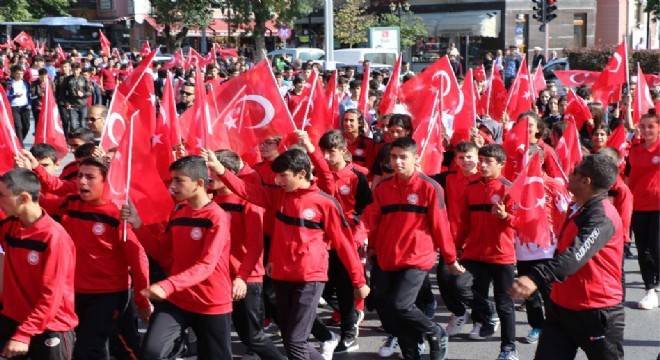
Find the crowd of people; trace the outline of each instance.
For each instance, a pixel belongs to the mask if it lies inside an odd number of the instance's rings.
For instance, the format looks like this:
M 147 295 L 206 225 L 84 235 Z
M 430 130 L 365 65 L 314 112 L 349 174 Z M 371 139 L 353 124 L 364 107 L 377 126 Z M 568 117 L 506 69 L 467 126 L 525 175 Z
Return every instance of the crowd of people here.
M 549 159 L 557 157 L 555 149 L 566 128 L 566 98 L 552 81 L 539 92 L 538 101 L 514 120 L 504 116 L 501 123 L 482 115 L 465 139 L 444 138 L 442 172 L 425 174 L 418 165 L 420 145 L 415 142 L 413 120 L 400 103 L 391 114 L 378 114 L 380 100 L 392 74 L 388 71 L 370 71 L 367 93 L 354 66 L 337 70 L 338 115 L 335 128 L 327 130 L 316 143 L 305 130 L 296 130 L 297 144 L 285 149 L 282 135 L 261 140 L 258 149 L 262 162 L 250 165 L 231 149 L 204 149 L 201 156 L 188 155 L 177 147 L 168 186 L 176 205 L 167 223 L 145 225 L 132 203 L 119 209 L 104 197 L 104 185 L 113 151 L 104 152 L 99 146 L 114 91 L 142 59 L 139 54 L 69 56 L 57 61 L 53 52 L 35 56 L 23 51 L 0 53 L 6 76 L 5 89 L 20 142 L 39 118 L 46 81 L 54 91 L 67 142 L 75 158 L 58 173 L 61 162 L 53 145 L 37 144 L 15 157 L 16 168 L 0 176 L 0 243 L 3 253 L 0 324 L 0 357 L 21 359 L 170 359 L 195 353 L 200 359 L 230 359 L 232 328 L 248 351 L 262 359 L 332 359 L 333 355 L 359 350 L 360 325 L 367 311 L 375 311 L 387 336 L 378 354 L 387 358 L 399 349 L 404 359 L 420 359 L 427 346 L 431 359 L 447 359 L 449 338 L 464 333 L 463 326 L 473 323 L 467 337 L 477 341 L 502 333 L 496 359 L 517 360 L 514 299 L 523 299 L 530 328 L 524 341 L 538 344 L 535 359 L 572 359 L 581 348 L 589 359 L 624 359 L 623 345 L 625 282 L 623 264 L 634 238 L 646 294 L 638 303 L 639 309 L 657 309 L 660 260 L 660 119 L 653 108 L 633 125 L 631 92 L 627 91 L 619 105 L 594 103 L 588 86 L 575 91 L 587 104 L 592 117 L 578 130 L 584 156 L 565 179 Z M 513 182 L 510 157 L 503 145 L 513 125 L 522 122 L 529 123 L 528 157 L 540 159 L 544 196 L 542 203 L 549 225 L 536 239 L 520 240 L 519 207 L 507 199 Z M 284 58 L 273 63 L 274 78 L 291 112 L 303 101 L 303 87 L 319 64 Z M 161 99 L 166 77 L 174 78 L 179 115 L 191 110 L 196 100 L 195 70 L 153 63 L 155 95 Z M 251 60 L 239 56 L 205 66 L 204 82 L 211 88 L 251 70 Z M 321 298 L 331 306 L 341 333 L 332 332 L 316 311 Z M 625 152 L 607 146 L 608 136 L 623 122 L 629 146 Z M 436 285 L 451 318 L 443 327 L 434 321 L 439 301 L 432 291 Z M 278 349 L 263 328 L 273 323 L 280 329 L 285 352 Z M 398 79 L 405 82 L 416 76 L 404 61 Z M 495 61 L 506 80 L 508 64 L 518 65 L 514 58 L 502 63 Z M 361 94 L 368 95 L 368 112 L 357 110 Z M 144 339 L 137 332 L 138 319 L 149 324 Z M 310 335 L 321 344 L 318 350 L 310 341 Z M 321 72 L 325 84 L 333 73 Z M 435 268 L 437 284 L 428 275 Z M 486 81 L 476 81 L 481 92 Z M 659 88 L 651 91 L 657 101 Z

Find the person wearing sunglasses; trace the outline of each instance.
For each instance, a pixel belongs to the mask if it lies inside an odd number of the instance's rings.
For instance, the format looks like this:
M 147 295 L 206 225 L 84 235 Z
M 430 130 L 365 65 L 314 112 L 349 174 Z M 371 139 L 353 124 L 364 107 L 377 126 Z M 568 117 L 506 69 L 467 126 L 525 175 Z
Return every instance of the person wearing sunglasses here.
M 189 108 L 193 106 L 195 99 L 195 85 L 192 83 L 186 82 L 183 86 L 180 92 L 180 102 L 176 106 L 176 110 L 178 115 L 180 115 L 184 112 Z
M 97 146 L 100 145 L 101 137 L 105 124 L 108 111 L 107 107 L 103 105 L 95 105 L 90 107 L 88 111 L 88 115 L 85 119 L 85 123 L 86 127 L 90 129 L 94 135 L 94 139 L 93 141 Z

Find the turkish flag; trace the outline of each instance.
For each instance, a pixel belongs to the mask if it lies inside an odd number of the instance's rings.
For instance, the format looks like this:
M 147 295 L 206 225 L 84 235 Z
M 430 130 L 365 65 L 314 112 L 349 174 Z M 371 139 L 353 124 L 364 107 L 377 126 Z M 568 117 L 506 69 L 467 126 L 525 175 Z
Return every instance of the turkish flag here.
M 140 54 L 144 57 L 148 56 L 151 52 L 152 51 L 150 46 L 149 41 L 144 41 L 144 42 L 140 51 Z
M 502 116 L 505 110 L 507 95 L 507 91 L 504 82 L 494 61 L 492 68 L 492 72 L 485 90 L 480 100 L 481 105 L 480 106 L 479 114 L 485 114 L 500 122 L 502 121 Z
M 508 197 L 509 201 L 517 208 L 516 213 L 516 226 L 518 238 L 522 246 L 538 246 L 548 249 L 552 242 L 550 227 L 545 210 L 546 200 L 546 196 L 544 186 L 543 174 L 541 168 L 540 157 L 537 152 L 530 160 L 516 179 L 509 190 Z
M 219 52 L 219 56 L 224 59 L 229 56 L 229 57 L 238 58 L 238 54 L 235 48 L 228 48 L 226 49 L 220 49 Z
M 546 87 L 546 81 L 543 74 L 542 66 L 537 66 L 536 69 L 535 73 L 533 76 L 533 89 L 532 93 L 535 101 L 538 97 L 540 91 L 545 89 Z
M 144 125 L 145 120 L 140 120 L 140 110 L 133 113 L 128 123 L 128 131 L 123 138 L 111 163 L 106 178 L 105 194 L 107 198 L 116 204 L 118 208 L 127 202 L 127 197 L 133 202 L 144 224 L 147 225 L 162 222 L 167 220 L 174 205 L 173 201 L 158 172 L 154 157 L 151 151 L 152 138 L 148 130 Z
M 441 84 L 433 98 L 430 98 L 424 103 L 420 113 L 426 115 L 422 115 L 420 125 L 416 127 L 413 136 L 418 146 L 419 163 L 423 173 L 430 175 L 436 174 L 441 172 L 442 164 L 442 138 L 441 117 L 443 112 L 441 95 L 444 88 L 444 80 L 440 79 Z
M 189 51 L 187 60 L 189 64 L 189 66 L 198 68 L 204 66 L 205 59 L 197 51 L 192 48 L 189 48 Z
M 624 41 L 620 44 L 605 68 L 603 70 L 591 89 L 595 101 L 600 102 L 604 105 L 617 102 L 621 100 L 621 86 L 628 81 L 628 62 L 626 41 L 624 37 Z
M 440 87 L 441 78 L 443 83 L 443 91 L 441 95 L 443 112 L 452 115 L 456 113 L 462 106 L 464 100 L 451 65 L 447 56 L 444 56 L 434 63 L 424 71 L 402 84 L 400 88 L 399 97 L 400 101 L 405 105 L 412 116 L 412 120 L 414 128 L 418 127 L 420 123 L 428 114 L 423 110 L 426 102 L 435 97 L 437 91 Z
M 29 35 L 24 31 L 23 31 L 17 35 L 14 39 L 14 42 L 20 45 L 22 49 L 28 50 L 32 50 L 35 49 L 35 44 L 32 37 Z
M 156 55 L 157 51 L 153 51 L 143 59 L 136 68 L 132 70 L 129 76 L 121 83 L 117 89 L 117 91 L 122 93 L 127 98 L 131 96 L 141 79 L 146 75 L 148 75 L 152 81 L 154 80 L 153 76 L 153 72 L 151 68 L 152 63 L 153 59 Z M 130 60 L 128 64 L 133 64 Z
M 120 54 L 118 49 L 116 48 L 115 47 L 112 51 L 112 56 L 116 57 L 117 59 L 121 59 L 121 54 Z
M 184 69 L 188 69 L 189 67 L 182 53 L 182 49 L 178 49 L 180 50 L 174 54 L 172 58 L 164 64 L 163 63 L 162 69 L 166 70 L 177 67 L 183 67 Z
M 195 99 L 192 107 L 187 110 L 186 113 L 190 112 L 191 118 L 186 117 L 185 120 L 188 125 L 190 130 L 187 135 L 186 148 L 189 154 L 198 156 L 203 148 L 216 150 L 211 143 L 214 134 L 211 121 L 213 117 L 205 85 L 202 78 L 201 69 L 197 68 L 195 71 Z
M 626 132 L 624 123 L 620 121 L 620 123 L 614 130 L 608 138 L 607 142 L 607 146 L 612 147 L 618 150 L 620 157 L 621 162 L 625 161 L 625 157 L 628 152 L 628 148 L 629 144 L 626 137 Z
M 363 79 L 362 77 L 361 88 L 357 108 L 363 115 L 366 119 L 367 114 L 369 110 L 368 102 L 369 94 L 369 85 L 370 79 L 369 81 L 371 71 L 370 70 L 370 63 L 366 63 L 368 64 L 364 67 Z
M 400 72 L 402 60 L 402 55 L 400 54 L 394 66 L 388 81 L 387 85 L 383 94 L 379 105 L 378 112 L 383 115 L 388 114 L 393 112 L 396 102 L 400 86 Z
M 327 103 L 325 91 L 321 83 L 320 74 L 314 70 L 308 79 L 301 93 L 302 99 L 294 110 L 292 114 L 293 119 L 298 129 L 305 130 L 309 133 L 312 143 L 316 144 L 325 131 L 329 129 L 332 125 L 328 123 L 327 117 L 328 113 Z
M 572 172 L 574 167 L 582 160 L 582 150 L 579 138 L 578 129 L 574 121 L 570 120 L 566 120 L 568 125 L 563 134 L 555 146 L 555 151 L 560 161 L 564 174 L 568 175 Z
M 159 109 L 155 132 L 152 138 L 152 152 L 154 153 L 159 174 L 164 181 L 170 179 L 170 175 L 169 166 L 174 160 L 172 149 L 173 146 L 181 144 L 181 133 L 179 127 L 178 115 L 176 111 L 176 106 L 171 76 L 167 76 L 164 83 L 163 94 Z
M 21 153 L 22 147 L 16 135 L 15 130 L 13 117 L 9 101 L 5 92 L 4 87 L 0 86 L 0 150 L 0 174 L 2 174 L 13 169 L 14 167 L 14 158 Z
M 459 131 L 468 132 L 470 128 L 476 127 L 476 119 L 477 115 L 476 108 L 476 101 L 475 96 L 476 92 L 472 69 L 469 69 L 465 78 L 462 89 L 464 101 L 463 105 L 459 112 L 455 115 L 453 123 L 453 131 L 455 132 Z
M 67 56 L 65 52 L 63 50 L 60 44 L 58 44 L 57 47 L 57 57 L 59 61 L 61 61 L 66 60 Z
M 325 89 L 326 93 L 327 109 L 326 121 L 329 121 L 331 128 L 338 123 L 339 113 L 339 105 L 343 94 L 337 94 L 337 70 L 334 70 L 327 84 Z
M 477 82 L 481 82 L 486 80 L 486 74 L 485 69 L 483 64 L 474 69 L 474 75 L 473 73 L 474 78 Z
M 649 87 L 653 88 L 659 86 L 660 86 L 660 75 L 650 74 L 645 74 L 645 78 L 647 83 Z
M 585 100 L 576 95 L 572 89 L 568 88 L 567 91 L 567 103 L 564 117 L 564 121 L 574 121 L 578 129 L 582 128 L 585 122 L 592 117 L 591 113 L 587 104 Z
M 637 125 L 643 115 L 647 114 L 651 108 L 654 108 L 654 104 L 646 78 L 643 73 L 638 62 L 637 71 L 637 85 L 634 90 L 633 95 L 633 124 Z
M 110 54 L 111 43 L 105 34 L 101 31 L 99 31 L 99 39 L 101 48 L 106 56 L 109 56 Z
M 561 82 L 564 87 L 579 87 L 583 85 L 589 86 L 593 84 L 599 76 L 600 72 L 595 71 L 577 70 L 554 70 L 554 73 Z
M 58 108 L 54 94 L 49 81 L 44 82 L 44 94 L 42 102 L 42 108 L 40 114 L 37 128 L 35 134 L 35 144 L 45 143 L 53 146 L 56 150 L 60 159 L 68 154 L 68 147 L 62 125 Z
M 526 162 L 527 152 L 529 148 L 529 121 L 528 117 L 526 117 L 515 124 L 512 128 L 506 135 L 503 144 L 507 157 L 507 158 L 504 168 L 504 174 L 505 178 L 510 180 L 515 179 L 522 170 Z
M 112 98 L 109 106 L 108 113 L 101 138 L 100 147 L 106 152 L 110 149 L 118 146 L 126 129 L 127 120 L 129 116 L 129 105 L 125 96 L 120 91 L 115 91 Z
M 511 87 L 505 110 L 511 120 L 515 121 L 519 115 L 532 109 L 534 99 L 531 79 L 525 58 L 523 58 L 517 75 Z

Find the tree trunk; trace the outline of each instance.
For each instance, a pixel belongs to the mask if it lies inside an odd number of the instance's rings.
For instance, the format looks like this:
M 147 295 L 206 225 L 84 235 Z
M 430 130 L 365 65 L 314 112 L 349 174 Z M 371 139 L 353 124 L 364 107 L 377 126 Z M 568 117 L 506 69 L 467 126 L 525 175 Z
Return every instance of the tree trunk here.
M 261 16 L 261 14 L 255 13 L 254 16 L 253 38 L 255 42 L 255 46 L 254 61 L 257 62 L 264 58 L 265 52 L 266 52 L 265 37 L 266 28 L 265 24 L 268 19 L 266 16 Z

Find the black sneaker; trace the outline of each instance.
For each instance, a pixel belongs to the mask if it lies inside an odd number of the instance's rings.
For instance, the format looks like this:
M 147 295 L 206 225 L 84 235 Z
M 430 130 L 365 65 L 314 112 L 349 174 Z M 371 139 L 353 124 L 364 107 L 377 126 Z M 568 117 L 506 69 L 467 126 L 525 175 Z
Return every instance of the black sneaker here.
M 335 349 L 334 352 L 336 354 L 350 352 L 354 351 L 359 349 L 359 345 L 357 340 L 358 339 L 354 337 L 352 338 L 346 338 L 341 341 Z
M 433 360 L 446 360 L 448 353 L 448 341 L 449 337 L 446 331 L 439 325 L 435 323 L 435 329 L 434 333 L 426 335 L 426 338 L 429 343 L 430 359 Z
M 499 318 L 493 317 L 492 316 L 489 320 L 483 323 L 479 333 L 480 336 L 484 338 L 492 336 L 497 330 L 499 328 L 500 322 Z

